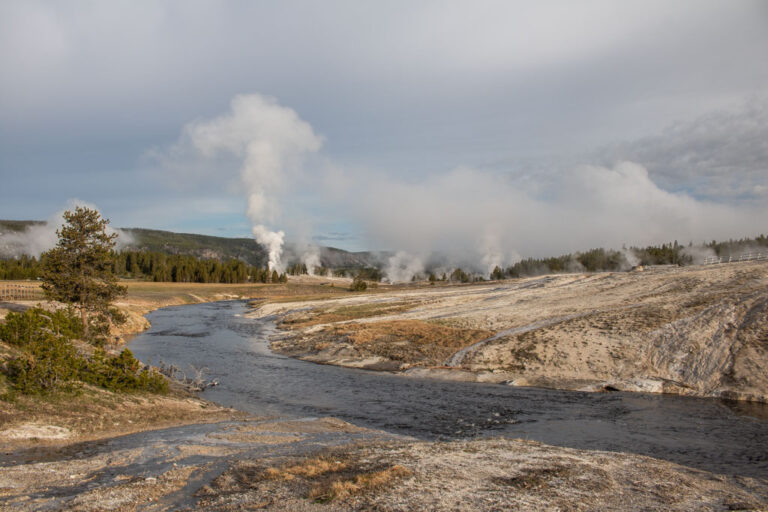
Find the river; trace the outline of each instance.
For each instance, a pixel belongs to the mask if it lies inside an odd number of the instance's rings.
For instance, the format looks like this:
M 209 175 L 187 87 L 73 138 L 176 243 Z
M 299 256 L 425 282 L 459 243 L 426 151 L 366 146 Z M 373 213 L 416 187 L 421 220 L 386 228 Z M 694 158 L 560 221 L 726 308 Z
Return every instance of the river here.
M 244 318 L 249 306 L 243 301 L 222 302 L 163 308 L 147 315 L 153 327 L 131 340 L 130 349 L 144 362 L 173 364 L 191 374 L 190 366 L 207 368 L 207 377 L 217 379 L 221 385 L 204 390 L 201 397 L 262 416 L 295 417 L 334 416 L 358 425 L 430 440 L 496 435 L 524 438 L 566 447 L 639 453 L 718 473 L 768 478 L 768 406 L 710 399 L 629 393 L 586 393 L 425 379 L 309 363 L 270 352 L 267 337 L 275 330 L 272 321 Z

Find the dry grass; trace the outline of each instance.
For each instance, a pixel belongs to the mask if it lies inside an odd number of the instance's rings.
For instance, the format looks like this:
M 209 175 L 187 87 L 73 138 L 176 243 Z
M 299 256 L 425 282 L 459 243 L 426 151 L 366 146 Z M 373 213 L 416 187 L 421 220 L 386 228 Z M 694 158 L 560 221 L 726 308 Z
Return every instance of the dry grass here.
M 352 477 L 344 477 L 334 478 L 313 487 L 310 491 L 308 497 L 314 501 L 321 502 L 328 502 L 336 499 L 340 499 L 381 489 L 391 485 L 398 480 L 411 476 L 412 472 L 401 465 L 394 465 L 385 469 L 357 474 Z
M 346 289 L 319 284 L 301 283 L 271 284 L 252 283 L 238 284 L 190 283 L 161 283 L 138 281 L 124 281 L 120 284 L 126 285 L 128 289 L 127 302 L 142 301 L 156 302 L 162 304 L 168 301 L 182 301 L 179 303 L 194 303 L 203 300 L 220 300 L 228 298 L 267 298 L 271 300 L 298 300 L 295 298 L 310 296 L 323 298 L 348 293 Z
M 397 361 L 435 366 L 441 364 L 447 358 L 458 350 L 493 335 L 492 331 L 480 329 L 466 329 L 447 326 L 420 320 L 395 320 L 370 323 L 353 323 L 334 326 L 331 328 L 335 336 L 344 338 L 363 351 Z
M 330 472 L 339 472 L 347 467 L 347 463 L 324 456 L 319 456 L 313 458 L 304 460 L 299 464 L 286 466 L 278 468 L 271 467 L 266 469 L 263 474 L 263 479 L 292 481 L 295 477 L 315 478 Z
M 295 459 L 291 462 L 277 466 L 264 467 L 253 463 L 242 464 L 217 478 L 213 483 L 212 493 L 223 490 L 231 493 L 246 489 L 257 489 L 262 493 L 268 495 L 279 495 L 281 491 L 290 489 L 290 493 L 318 503 L 325 503 L 355 496 L 361 496 L 392 486 L 397 482 L 412 475 L 411 471 L 402 465 L 398 464 L 361 458 L 359 453 L 336 449 L 303 459 Z
M 415 303 L 411 301 L 395 301 L 391 302 L 381 302 L 366 304 L 362 304 L 317 310 L 308 313 L 302 313 L 286 316 L 281 322 L 281 326 L 292 328 L 302 328 L 314 325 L 347 321 L 365 318 L 395 314 L 407 311 L 413 307 Z
M 310 297 L 315 300 L 337 297 L 348 292 L 344 289 L 324 285 L 319 283 L 253 284 L 177 283 L 160 283 L 141 281 L 121 281 L 128 289 L 127 295 L 115 304 L 127 315 L 128 322 L 112 333 L 118 335 L 131 334 L 141 332 L 150 326 L 142 316 L 155 309 L 170 306 L 234 299 L 257 299 L 253 302 L 266 301 L 290 302 Z
M 562 465 L 559 466 L 521 468 L 516 476 L 508 477 L 499 477 L 491 479 L 496 484 L 502 486 L 506 486 L 522 490 L 540 489 L 552 486 L 554 482 L 562 481 L 571 476 L 572 469 Z

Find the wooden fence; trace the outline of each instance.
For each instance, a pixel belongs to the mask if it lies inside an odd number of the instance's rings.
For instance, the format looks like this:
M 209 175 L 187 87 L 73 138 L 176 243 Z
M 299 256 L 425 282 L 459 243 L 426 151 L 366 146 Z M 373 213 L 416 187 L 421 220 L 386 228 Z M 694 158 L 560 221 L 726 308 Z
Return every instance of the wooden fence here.
M 756 252 L 754 253 L 745 253 L 735 257 L 731 256 L 727 258 L 717 257 L 708 257 L 704 260 L 704 264 L 713 264 L 728 263 L 748 261 L 755 261 L 768 260 L 768 253 Z
M 0 282 L 0 301 L 25 300 L 41 300 L 44 298 L 42 290 L 39 286 L 15 283 L 8 283 Z

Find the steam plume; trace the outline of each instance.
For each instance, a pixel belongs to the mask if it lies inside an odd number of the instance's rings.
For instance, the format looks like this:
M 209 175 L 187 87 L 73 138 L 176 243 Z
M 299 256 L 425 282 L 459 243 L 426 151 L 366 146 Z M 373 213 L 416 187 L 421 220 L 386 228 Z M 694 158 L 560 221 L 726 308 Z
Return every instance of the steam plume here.
M 307 267 L 307 272 L 311 275 L 315 275 L 315 268 L 321 266 L 320 249 L 315 245 L 307 245 L 302 255 L 302 263 Z
M 768 218 L 765 202 L 714 201 L 663 188 L 644 164 L 618 160 L 613 166 L 589 165 L 498 171 L 460 167 L 450 171 L 401 179 L 395 174 L 346 167 L 329 162 L 315 181 L 294 179 L 305 158 L 321 149 L 322 139 L 294 111 L 258 94 L 236 96 L 232 101 L 230 111 L 221 116 L 187 124 L 178 143 L 170 150 L 170 158 L 194 157 L 186 172 L 204 168 L 209 184 L 213 162 L 218 173 L 226 163 L 226 157 L 236 160 L 242 192 L 248 203 L 247 212 L 255 238 L 268 248 L 270 268 L 282 270 L 284 233 L 275 224 L 282 222 L 279 198 L 289 182 L 310 188 L 304 196 L 317 202 L 309 206 L 313 213 L 333 211 L 343 219 L 352 219 L 365 234 L 367 246 L 395 252 L 384 255 L 387 276 L 393 281 L 406 281 L 428 270 L 456 268 L 486 276 L 496 266 L 507 267 L 521 258 L 551 256 L 599 247 L 618 248 L 624 245 L 652 245 L 671 240 L 697 241 L 755 235 L 763 231 Z M 311 272 L 314 268 L 315 251 L 298 253 Z
M 279 194 L 294 173 L 300 169 L 304 154 L 319 150 L 323 140 L 314 133 L 311 126 L 300 118 L 294 110 L 279 105 L 275 99 L 256 94 L 234 96 L 228 113 L 212 119 L 193 122 L 186 125 L 180 140 L 171 150 L 171 157 L 176 158 L 192 155 L 210 159 L 220 155 L 233 156 L 241 161 L 240 176 L 247 202 L 247 215 L 252 225 L 252 232 L 258 242 L 267 248 L 269 256 L 269 267 L 274 270 L 284 271 L 282 256 L 285 232 L 270 227 L 280 219 Z
M 424 273 L 424 265 L 421 258 L 408 253 L 404 251 L 399 251 L 388 259 L 388 263 L 385 272 L 389 281 L 394 283 L 410 281 L 412 277 Z
M 0 233 L 0 256 L 11 257 L 17 257 L 24 255 L 38 257 L 55 246 L 58 240 L 56 232 L 64 223 L 63 213 L 67 210 L 72 210 L 79 206 L 99 211 L 97 207 L 79 199 L 68 200 L 67 207 L 51 215 L 44 223 L 31 225 L 19 232 Z M 106 230 L 108 234 L 117 233 L 117 249 L 121 248 L 132 243 L 133 239 L 129 233 L 107 225 Z

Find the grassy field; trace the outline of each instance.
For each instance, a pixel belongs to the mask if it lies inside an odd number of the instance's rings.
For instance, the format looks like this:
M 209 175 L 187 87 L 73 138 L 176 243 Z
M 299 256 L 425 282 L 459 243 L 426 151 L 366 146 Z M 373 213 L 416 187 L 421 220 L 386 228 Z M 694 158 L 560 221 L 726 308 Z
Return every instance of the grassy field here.
M 137 281 L 122 281 L 121 284 L 127 286 L 128 292 L 125 301 L 130 302 L 146 302 L 161 305 L 170 302 L 179 304 L 232 299 L 257 299 L 284 300 L 288 298 L 319 297 L 334 297 L 350 293 L 346 287 L 336 286 L 320 282 L 312 283 L 258 284 L 247 283 L 243 284 L 164 283 Z
M 284 284 L 263 284 L 259 283 L 231 284 L 205 283 L 180 283 L 121 280 L 121 284 L 127 287 L 127 295 L 119 299 L 115 305 L 127 314 L 128 322 L 114 332 L 116 334 L 129 334 L 140 332 L 149 326 L 142 316 L 153 309 L 170 306 L 223 300 L 246 299 L 269 301 L 319 300 L 354 295 L 347 288 L 348 284 L 321 279 L 308 279 L 305 275 L 303 279 L 292 280 Z M 31 299 L 0 301 L 0 320 L 11 311 L 45 302 L 41 291 Z M 0 281 L 1 285 L 22 285 L 39 289 L 41 284 L 37 281 Z

